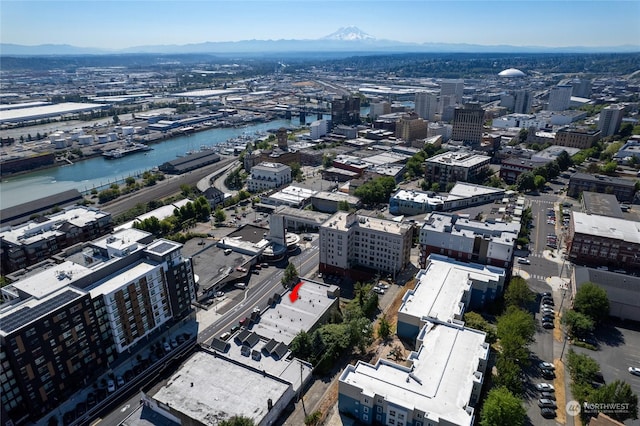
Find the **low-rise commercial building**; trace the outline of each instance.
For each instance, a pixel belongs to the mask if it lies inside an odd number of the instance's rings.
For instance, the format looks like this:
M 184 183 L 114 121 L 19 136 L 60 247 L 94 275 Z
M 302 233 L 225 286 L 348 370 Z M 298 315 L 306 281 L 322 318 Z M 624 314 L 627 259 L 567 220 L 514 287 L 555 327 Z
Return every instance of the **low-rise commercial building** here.
M 314 194 L 311 198 L 311 203 L 314 209 L 321 212 L 334 213 L 338 211 L 341 203 L 346 207 L 347 205 L 349 209 L 355 209 L 359 208 L 361 203 L 359 198 L 351 195 L 339 192 L 330 192 L 322 191 Z
M 251 174 L 247 181 L 247 189 L 251 192 L 255 192 L 278 188 L 291 182 L 291 169 L 288 165 L 270 162 L 263 162 L 251 168 Z
M 428 192 L 413 190 L 407 190 L 401 189 L 391 196 L 389 202 L 389 211 L 393 214 L 416 215 L 423 213 L 429 213 L 433 211 L 450 211 L 493 202 L 504 197 L 505 191 L 502 189 L 482 186 L 461 182 L 455 185 L 448 194 L 439 195 L 434 192 Z
M 447 152 L 430 158 L 425 161 L 425 180 L 432 182 L 436 182 L 445 185 L 449 182 L 473 182 L 478 175 L 488 167 L 492 157 L 464 152 Z
M 567 190 L 567 195 L 574 198 L 578 198 L 583 191 L 588 191 L 592 192 L 613 194 L 621 202 L 628 202 L 632 201 L 635 193 L 635 182 L 631 180 L 607 176 L 598 174 L 594 175 L 583 173 L 575 173 L 570 178 Z
M 623 266 L 630 270 L 640 270 L 640 228 L 637 221 L 588 214 L 574 211 L 569 224 L 568 249 L 569 259 L 575 263 L 582 265 L 599 266 L 606 266 L 613 270 Z
M 423 269 L 426 265 L 428 256 L 432 254 L 440 254 L 466 262 L 473 262 L 506 268 L 511 265 L 515 246 L 520 227 L 518 222 L 485 222 L 473 220 L 446 213 L 433 212 L 428 215 L 419 235 L 420 249 L 420 265 Z
M 555 142 L 556 145 L 578 148 L 582 150 L 590 148 L 591 146 L 601 138 L 601 131 L 586 128 L 566 127 L 556 131 Z

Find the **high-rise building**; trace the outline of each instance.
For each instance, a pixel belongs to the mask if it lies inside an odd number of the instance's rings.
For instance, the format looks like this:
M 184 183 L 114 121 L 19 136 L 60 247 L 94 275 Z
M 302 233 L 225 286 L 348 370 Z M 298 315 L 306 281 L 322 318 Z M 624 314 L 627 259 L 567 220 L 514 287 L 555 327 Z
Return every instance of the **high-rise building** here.
M 386 101 L 370 103 L 370 116 L 372 120 L 376 120 L 379 116 L 391 113 L 391 104 Z
M 460 79 L 449 79 L 447 80 L 443 80 L 440 84 L 441 89 L 440 96 L 455 95 L 455 99 L 457 103 L 461 103 L 463 98 L 464 90 L 464 80 Z
M 0 312 L 0 358 L 2 365 L 0 384 L 3 389 L 2 408 L 4 425 L 10 420 L 15 423 L 29 417 L 36 420 L 105 372 L 111 363 L 121 361 L 138 342 L 144 342 L 149 334 L 186 317 L 192 312 L 191 304 L 196 298 L 196 287 L 191 259 L 181 256 L 181 244 L 167 240 L 154 240 L 152 234 L 134 229 L 127 229 L 86 244 L 78 253 L 74 252 L 67 260 L 52 267 L 36 269 L 1 289 L 3 298 L 10 301 Z
M 452 137 L 453 140 L 460 141 L 471 144 L 478 145 L 482 142 L 482 138 L 484 118 L 484 111 L 479 103 L 468 103 L 461 107 L 455 109 L 454 114 Z
M 591 81 L 584 79 L 577 79 L 571 81 L 572 91 L 572 96 L 580 97 L 585 98 L 590 98 L 592 89 L 591 86 Z
M 610 136 L 615 134 L 618 132 L 624 113 L 624 107 L 620 105 L 609 105 L 601 110 L 598 123 L 598 128 L 601 132 L 601 136 L 604 137 Z
M 425 120 L 432 121 L 435 119 L 435 115 L 437 111 L 438 103 L 438 99 L 437 95 L 432 93 L 426 92 L 418 92 L 415 96 L 415 111 L 419 117 Z
M 569 108 L 573 87 L 570 85 L 559 85 L 551 88 L 549 95 L 549 98 L 547 110 L 552 111 L 563 111 Z
M 407 142 L 411 142 L 418 139 L 424 139 L 427 135 L 427 122 L 417 115 L 419 114 L 411 113 L 413 114 L 403 114 L 398 121 L 396 125 L 396 137 Z
M 514 94 L 515 99 L 514 100 L 514 107 L 513 109 L 514 113 L 526 114 L 530 113 L 532 105 L 533 96 L 531 92 L 526 90 L 517 90 Z
M 448 107 L 454 107 L 457 103 L 455 94 L 451 94 L 447 95 L 440 95 L 438 105 L 438 112 L 442 115 L 447 108 Z M 442 118 L 443 121 L 449 121 L 448 119 Z
M 333 100 L 331 109 L 332 121 L 332 126 L 337 126 L 342 124 L 349 125 L 360 124 L 360 98 L 355 96 L 351 97 L 344 96 L 341 99 Z

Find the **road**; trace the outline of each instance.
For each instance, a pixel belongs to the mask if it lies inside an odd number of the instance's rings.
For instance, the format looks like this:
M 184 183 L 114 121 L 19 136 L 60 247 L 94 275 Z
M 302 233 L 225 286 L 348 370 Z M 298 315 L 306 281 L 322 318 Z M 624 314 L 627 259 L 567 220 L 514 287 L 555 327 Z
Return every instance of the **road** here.
M 213 337 L 218 336 L 235 325 L 242 319 L 251 315 L 254 308 L 258 307 L 264 310 L 270 297 L 276 292 L 281 294 L 285 291 L 281 283 L 284 268 L 269 267 L 260 271 L 260 275 L 253 276 L 248 288 L 245 292 L 242 301 L 225 312 L 213 323 L 203 328 L 198 335 L 198 343 L 210 343 Z M 317 267 L 319 249 L 317 239 L 312 243 L 308 244 L 295 256 L 290 257 L 288 261 L 293 262 L 301 277 L 305 277 Z
M 164 180 L 158 182 L 153 186 L 144 188 L 134 192 L 129 195 L 122 196 L 117 199 L 99 206 L 100 209 L 110 213 L 114 217 L 122 214 L 132 209 L 138 204 L 145 204 L 154 200 L 160 200 L 181 191 L 180 186 L 185 185 L 194 186 L 202 179 L 213 173 L 217 170 L 225 167 L 234 162 L 237 162 L 237 158 L 226 158 L 217 163 L 200 168 L 182 175 L 175 176 L 171 176 Z

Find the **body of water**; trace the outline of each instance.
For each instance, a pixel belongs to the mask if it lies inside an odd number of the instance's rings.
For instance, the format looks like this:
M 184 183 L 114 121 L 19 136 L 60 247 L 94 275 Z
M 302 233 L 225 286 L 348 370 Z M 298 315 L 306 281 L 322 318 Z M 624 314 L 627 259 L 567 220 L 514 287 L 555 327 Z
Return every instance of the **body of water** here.
M 132 154 L 118 159 L 107 159 L 100 157 L 80 161 L 72 165 L 66 165 L 7 178 L 0 183 L 0 207 L 5 208 L 32 201 L 40 198 L 72 189 L 76 189 L 82 192 L 101 187 L 124 179 L 130 176 L 136 176 L 165 162 L 173 160 L 189 151 L 199 150 L 203 146 L 212 146 L 243 135 L 258 138 L 257 133 L 281 127 L 296 127 L 299 122 L 297 117 L 292 120 L 278 120 L 265 123 L 253 124 L 237 128 L 218 128 L 169 139 L 150 145 L 154 150 Z

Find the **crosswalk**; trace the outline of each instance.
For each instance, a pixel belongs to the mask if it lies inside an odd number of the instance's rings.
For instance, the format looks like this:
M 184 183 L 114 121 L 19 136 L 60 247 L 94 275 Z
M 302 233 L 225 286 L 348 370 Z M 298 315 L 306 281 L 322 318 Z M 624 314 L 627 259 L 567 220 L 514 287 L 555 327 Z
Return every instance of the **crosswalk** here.
M 539 281 L 543 281 L 544 282 L 548 277 L 540 275 L 534 274 L 530 274 L 530 279 Z
M 554 205 L 554 201 L 535 199 L 531 199 L 529 200 L 528 200 L 530 204 L 536 204 L 553 206 Z

